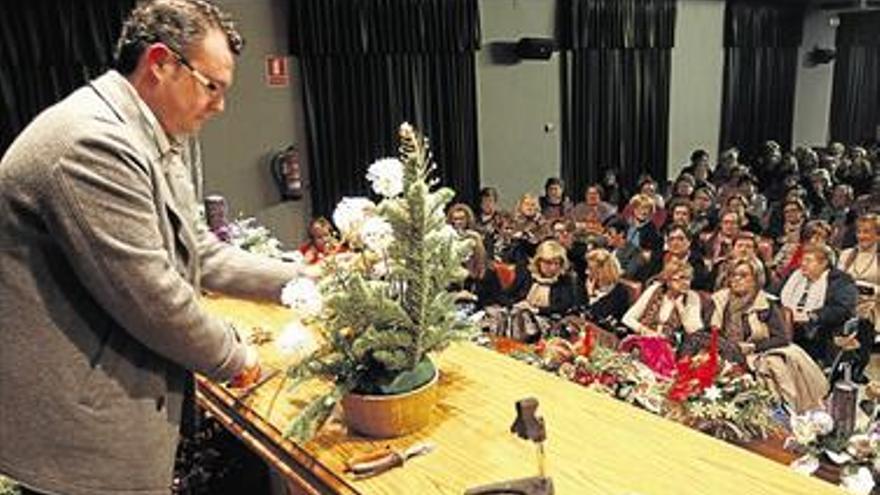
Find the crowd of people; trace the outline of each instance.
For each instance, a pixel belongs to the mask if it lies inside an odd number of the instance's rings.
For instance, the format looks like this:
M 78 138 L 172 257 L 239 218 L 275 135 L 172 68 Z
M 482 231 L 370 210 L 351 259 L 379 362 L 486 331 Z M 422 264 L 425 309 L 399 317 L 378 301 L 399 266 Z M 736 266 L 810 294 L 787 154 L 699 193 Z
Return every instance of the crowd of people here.
M 679 175 L 664 187 L 649 175 L 640 178 L 632 195 L 622 189 L 610 169 L 600 183 L 586 185 L 583 202 L 574 203 L 559 178 L 547 178 L 543 195 L 524 194 L 511 212 L 499 208 L 499 191 L 490 187 L 482 188 L 477 206 L 458 203 L 448 208 L 447 221 L 457 231 L 476 240 L 478 247 L 468 265 L 469 277 L 458 294 L 485 312 L 486 330 L 519 340 L 533 341 L 558 330 L 560 320 L 577 314 L 614 333 L 659 373 L 667 373 L 657 348 L 658 341 L 678 356 L 703 349 L 713 328 L 720 334 L 725 359 L 746 365 L 775 382 L 781 399 L 798 411 L 816 404 L 843 368 L 840 363 L 849 363 L 856 381 L 863 382 L 872 346 L 880 328 L 880 265 L 877 260 L 880 230 L 880 158 L 861 147 L 833 143 L 821 151 L 803 147 L 785 153 L 777 143 L 769 141 L 750 165 L 741 162 L 737 149 L 724 150 L 713 168 L 708 152 L 697 149 Z M 300 248 L 305 255 L 326 252 L 329 223 L 320 219 L 313 223 L 310 240 Z

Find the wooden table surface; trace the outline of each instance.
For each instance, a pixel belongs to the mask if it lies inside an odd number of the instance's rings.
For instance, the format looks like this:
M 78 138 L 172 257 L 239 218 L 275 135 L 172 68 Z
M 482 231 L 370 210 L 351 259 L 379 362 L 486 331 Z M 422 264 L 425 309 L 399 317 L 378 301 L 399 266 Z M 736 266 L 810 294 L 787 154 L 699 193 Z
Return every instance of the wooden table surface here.
M 537 397 L 547 426 L 546 467 L 558 494 L 749 494 L 840 494 L 844 491 L 821 480 L 797 474 L 788 467 L 592 391 L 489 350 L 467 343 L 455 344 L 435 358 L 441 370 L 440 398 L 431 427 L 412 435 L 389 441 L 350 436 L 336 418 L 303 447 L 283 439 L 281 435 L 303 403 L 320 385 L 305 387 L 292 396 L 284 390 L 269 409 L 281 381 L 280 374 L 240 402 L 226 388 L 199 378 L 199 402 L 287 476 L 306 493 L 419 494 L 461 494 L 468 487 L 537 474 L 536 446 L 508 432 L 515 415 L 514 401 L 531 396 Z M 406 465 L 370 479 L 355 481 L 343 474 L 344 461 L 352 455 L 391 445 L 399 450 L 421 441 L 432 441 L 438 446 L 432 453 L 409 460 Z M 209 309 L 247 329 L 257 326 L 276 333 L 293 317 L 285 308 L 224 298 L 206 298 L 205 303 Z M 272 341 L 259 348 L 264 365 L 280 369 L 286 361 Z

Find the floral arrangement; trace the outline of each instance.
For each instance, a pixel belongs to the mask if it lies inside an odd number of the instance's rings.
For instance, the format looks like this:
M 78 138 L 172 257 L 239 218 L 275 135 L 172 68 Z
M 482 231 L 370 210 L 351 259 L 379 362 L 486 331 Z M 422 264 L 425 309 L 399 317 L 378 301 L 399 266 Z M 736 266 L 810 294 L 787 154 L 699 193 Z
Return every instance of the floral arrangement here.
M 573 339 L 554 338 L 532 345 L 491 342 L 492 346 L 515 358 L 556 373 L 565 378 L 725 440 L 746 441 L 766 437 L 779 429 L 772 415 L 774 408 L 772 393 L 743 369 L 719 358 L 716 347 L 710 342 L 717 342 L 717 336 L 710 341 L 709 351 L 679 360 L 672 378 L 665 377 L 654 372 L 632 354 L 612 349 L 597 342 L 592 330 L 587 328 Z
M 281 248 L 281 242 L 273 236 L 271 232 L 268 228 L 257 223 L 254 217 L 238 218 L 222 227 L 223 231 L 217 234 L 219 238 L 242 249 L 253 253 L 275 258 L 281 258 L 284 253 Z
M 738 441 L 747 441 L 766 438 L 781 429 L 772 414 L 775 407 L 773 394 L 741 367 L 726 361 L 721 361 L 721 368 L 708 386 L 695 388 L 685 396 L 679 394 L 680 389 L 674 383 L 669 395 L 671 402 L 667 416 L 720 439 Z
M 725 440 L 746 441 L 768 437 L 771 433 L 778 432 L 780 427 L 771 414 L 775 407 L 773 393 L 742 367 L 721 359 L 718 352 L 719 342 L 718 329 L 712 329 L 708 349 L 694 356 L 686 356 L 677 362 L 673 381 L 668 392 L 670 403 L 667 416 L 699 430 Z
M 792 462 L 792 467 L 799 472 L 810 474 L 819 469 L 821 463 L 820 459 L 824 458 L 841 468 L 840 484 L 851 493 L 868 495 L 875 486 L 874 476 L 880 472 L 880 408 L 880 382 L 872 381 L 865 388 L 865 397 L 859 406 L 866 415 L 851 434 L 845 434 L 837 430 L 833 417 L 824 410 L 815 410 L 792 416 L 790 420 L 790 435 L 785 441 L 785 448 L 802 455 Z
M 347 393 L 393 394 L 412 390 L 433 379 L 436 370 L 426 354 L 441 349 L 453 340 L 469 337 L 474 331 L 471 323 L 456 316 L 453 296 L 447 288 L 465 277 L 464 262 L 471 252 L 472 246 L 445 223 L 444 208 L 455 194 L 451 189 L 440 187 L 429 175 L 434 169 L 426 140 L 418 135 L 408 123 L 399 128 L 400 158 L 385 158 L 371 165 L 367 175 L 374 191 L 383 198 L 377 205 L 366 198 L 347 198 L 340 201 L 332 218 L 351 251 L 327 260 L 319 283 L 305 279 L 293 280 L 283 291 L 282 302 L 295 310 L 303 325 L 313 323 L 323 341 L 318 350 L 288 370 L 287 375 L 294 385 L 318 377 L 333 382 L 330 390 L 308 404 L 290 425 L 287 435 L 301 441 L 309 439 L 326 420 L 337 402 Z

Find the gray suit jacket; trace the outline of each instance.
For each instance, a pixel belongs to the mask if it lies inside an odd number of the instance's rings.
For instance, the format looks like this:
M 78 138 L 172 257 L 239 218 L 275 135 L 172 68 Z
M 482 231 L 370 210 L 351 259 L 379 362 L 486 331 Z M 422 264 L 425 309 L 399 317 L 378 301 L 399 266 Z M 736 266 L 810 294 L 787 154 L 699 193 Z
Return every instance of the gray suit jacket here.
M 73 494 L 168 493 L 181 414 L 182 393 L 189 369 L 223 381 L 242 370 L 245 347 L 231 327 L 199 308 L 200 287 L 235 295 L 277 300 L 282 284 L 297 274 L 291 265 L 259 258 L 222 243 L 195 223 L 198 190 L 191 179 L 201 177 L 197 149 L 190 141 L 173 147 L 134 88 L 118 73 L 110 71 L 39 115 L 18 137 L 0 163 L 0 443 L 0 471 L 39 491 Z

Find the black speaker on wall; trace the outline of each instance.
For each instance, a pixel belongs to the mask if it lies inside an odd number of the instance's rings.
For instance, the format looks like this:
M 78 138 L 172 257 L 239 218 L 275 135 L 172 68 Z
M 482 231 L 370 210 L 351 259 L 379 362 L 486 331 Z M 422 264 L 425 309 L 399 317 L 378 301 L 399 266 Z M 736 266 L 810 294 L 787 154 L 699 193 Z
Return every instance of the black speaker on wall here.
M 516 54 L 522 59 L 541 59 L 545 60 L 550 58 L 556 49 L 556 43 L 554 39 L 550 38 L 521 38 L 516 45 Z

